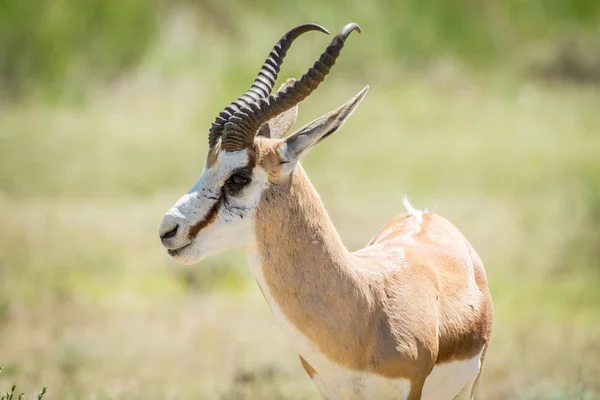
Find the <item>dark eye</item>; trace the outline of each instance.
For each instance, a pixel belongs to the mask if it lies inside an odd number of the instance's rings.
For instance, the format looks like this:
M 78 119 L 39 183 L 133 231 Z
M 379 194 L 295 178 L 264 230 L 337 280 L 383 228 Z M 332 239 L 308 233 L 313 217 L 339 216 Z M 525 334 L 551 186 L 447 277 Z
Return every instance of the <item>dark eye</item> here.
M 246 185 L 250 182 L 250 178 L 246 176 L 238 174 L 234 174 L 227 180 L 227 184 L 230 185 L 241 187 Z
M 231 176 L 226 181 L 223 188 L 228 195 L 234 196 L 238 194 L 243 188 L 251 182 L 251 170 L 247 168 L 240 168 L 240 169 L 233 171 Z

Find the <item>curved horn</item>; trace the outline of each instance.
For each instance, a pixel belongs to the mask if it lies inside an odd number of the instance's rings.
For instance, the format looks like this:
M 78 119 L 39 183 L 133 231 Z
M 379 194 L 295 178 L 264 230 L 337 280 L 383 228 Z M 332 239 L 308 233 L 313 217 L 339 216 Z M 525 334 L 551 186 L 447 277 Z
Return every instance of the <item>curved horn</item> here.
M 209 131 L 209 147 L 212 148 L 222 134 L 226 123 L 232 115 L 246 105 L 255 102 L 261 98 L 265 98 L 271 93 L 281 66 L 286 55 L 294 40 L 304 33 L 315 30 L 328 34 L 328 30 L 317 24 L 310 23 L 297 26 L 293 28 L 281 37 L 272 49 L 249 90 L 225 108 L 215 119 Z
M 350 23 L 343 27 L 312 67 L 298 80 L 292 85 L 268 97 L 259 99 L 242 107 L 232 115 L 225 124 L 225 129 L 222 141 L 222 148 L 227 151 L 238 151 L 252 144 L 254 137 L 260 126 L 277 115 L 291 108 L 306 98 L 318 87 L 335 63 L 346 40 L 350 33 L 355 30 L 360 33 L 360 27 L 355 23 Z

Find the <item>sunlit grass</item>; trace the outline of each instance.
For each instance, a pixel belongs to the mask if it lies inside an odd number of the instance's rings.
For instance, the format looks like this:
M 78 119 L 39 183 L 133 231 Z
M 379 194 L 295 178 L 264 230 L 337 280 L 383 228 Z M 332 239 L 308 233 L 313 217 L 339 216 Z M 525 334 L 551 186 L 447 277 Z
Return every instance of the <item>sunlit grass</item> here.
M 239 251 L 215 257 L 189 269 L 177 265 L 164 254 L 157 237 L 158 223 L 167 209 L 200 175 L 206 151 L 206 131 L 215 113 L 246 87 L 289 14 L 273 26 L 257 25 L 258 16 L 252 12 L 236 20 L 236 30 L 196 42 L 190 33 L 189 13 L 182 13 L 162 35 L 134 74 L 97 91 L 83 102 L 52 105 L 41 102 L 0 106 L 0 360 L 6 367 L 0 379 L 3 388 L 17 381 L 28 393 L 48 384 L 55 399 L 314 399 L 317 395 L 289 345 L 274 323 Z M 409 73 L 381 51 L 395 44 L 376 42 L 376 20 L 364 6 L 364 34 L 349 41 L 331 78 L 301 106 L 299 125 L 339 105 L 370 83 L 370 94 L 342 130 L 315 148 L 303 162 L 349 248 L 361 247 L 389 218 L 402 211 L 401 196 L 408 194 L 416 206 L 433 210 L 449 218 L 464 232 L 485 261 L 496 308 L 495 330 L 478 396 L 483 399 L 599 399 L 600 354 L 599 233 L 600 141 L 600 96 L 595 87 L 538 84 L 491 72 L 475 78 L 456 65 L 443 63 L 420 74 Z M 329 39 L 316 34 L 299 43 L 290 54 L 281 76 L 299 75 Z M 333 30 L 346 21 L 346 15 L 328 14 L 321 21 Z M 377 55 L 378 66 L 369 66 L 370 55 Z M 222 7 L 213 3 L 217 17 Z
M 287 399 L 307 399 L 316 396 L 294 354 L 272 320 L 239 252 L 210 259 L 191 269 L 176 266 L 162 251 L 155 233 L 162 214 L 200 173 L 206 148 L 205 128 L 210 120 L 211 98 L 163 85 L 153 92 L 134 84 L 117 95 L 110 93 L 81 108 L 17 107 L 0 113 L 1 206 L 2 360 L 8 367 L 2 382 L 18 378 L 26 389 L 48 384 L 57 396 L 83 398 L 98 393 L 117 398 L 268 398 L 268 393 Z M 500 93 L 483 83 L 460 84 L 451 89 L 413 79 L 391 86 L 373 85 L 368 98 L 343 130 L 316 148 L 305 160 L 305 166 L 350 248 L 360 247 L 388 218 L 401 211 L 401 195 L 408 193 L 416 205 L 432 209 L 450 218 L 470 239 L 486 263 L 496 306 L 496 327 L 479 393 L 483 399 L 594 398 L 598 393 L 600 327 L 597 265 L 586 265 L 587 258 L 573 257 L 568 250 L 593 209 L 581 184 L 596 185 L 585 172 L 597 170 L 598 137 L 592 133 L 600 123 L 594 107 L 600 103 L 598 95 L 569 88 L 527 86 Z M 362 82 L 348 83 L 338 79 L 327 85 L 302 107 L 301 118 L 304 122 L 344 101 L 361 87 Z M 128 101 L 142 89 L 144 101 Z

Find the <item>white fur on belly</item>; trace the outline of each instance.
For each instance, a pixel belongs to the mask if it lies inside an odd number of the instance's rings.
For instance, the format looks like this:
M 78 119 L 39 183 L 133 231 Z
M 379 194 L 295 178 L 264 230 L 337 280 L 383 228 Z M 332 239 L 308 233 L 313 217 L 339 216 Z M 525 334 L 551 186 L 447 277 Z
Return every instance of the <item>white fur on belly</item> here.
M 406 379 L 390 379 L 377 375 L 348 369 L 334 363 L 328 359 L 288 320 L 274 300 L 264 277 L 258 253 L 255 249 L 249 248 L 247 252 L 247 258 L 252 272 L 264 295 L 276 321 L 291 342 L 292 346 L 313 368 L 317 373 L 313 380 L 322 398 L 326 400 L 393 400 L 406 399 L 410 390 L 410 381 Z M 428 400 L 444 400 L 453 399 L 469 381 L 477 376 L 481 354 L 470 360 L 453 362 L 439 365 L 434 368 L 426 380 L 422 398 Z

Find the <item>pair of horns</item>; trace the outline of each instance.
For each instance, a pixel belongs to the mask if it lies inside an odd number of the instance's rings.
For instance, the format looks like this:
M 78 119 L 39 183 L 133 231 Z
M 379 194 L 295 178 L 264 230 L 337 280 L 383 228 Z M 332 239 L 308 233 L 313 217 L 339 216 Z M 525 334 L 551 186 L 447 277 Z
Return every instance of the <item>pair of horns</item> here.
M 288 110 L 306 98 L 318 87 L 335 63 L 346 40 L 350 33 L 355 30 L 360 33 L 360 27 L 353 22 L 343 27 L 312 67 L 298 80 L 274 94 L 271 93 L 284 58 L 293 41 L 301 35 L 309 31 L 316 30 L 329 34 L 326 29 L 316 24 L 305 24 L 297 26 L 286 33 L 276 44 L 265 61 L 250 89 L 236 100 L 226 107 L 216 118 L 209 131 L 209 145 L 211 149 L 221 137 L 221 149 L 231 152 L 241 150 L 251 145 L 257 132 L 262 125 L 274 117 Z

